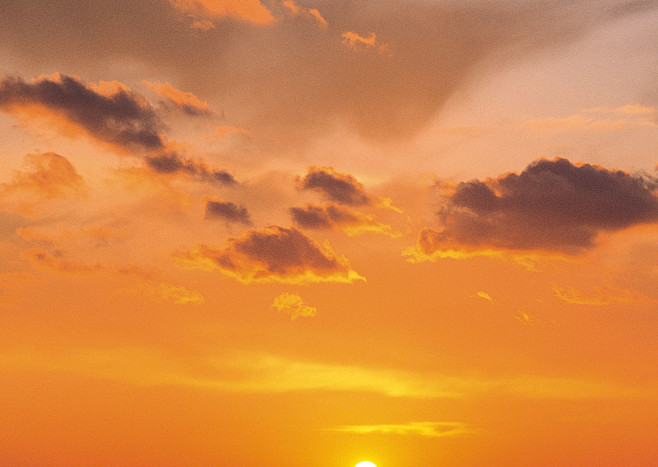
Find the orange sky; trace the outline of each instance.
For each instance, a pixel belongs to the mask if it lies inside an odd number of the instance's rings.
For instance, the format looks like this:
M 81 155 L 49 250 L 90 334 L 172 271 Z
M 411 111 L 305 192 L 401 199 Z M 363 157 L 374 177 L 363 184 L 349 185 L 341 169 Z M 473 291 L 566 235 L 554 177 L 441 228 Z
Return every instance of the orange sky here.
M 0 465 L 354 466 L 362 460 L 381 466 L 653 466 L 658 459 L 658 190 L 657 9 L 654 2 L 622 0 L 570 2 L 481 1 L 150 0 L 7 2 L 0 11 L 0 378 Z

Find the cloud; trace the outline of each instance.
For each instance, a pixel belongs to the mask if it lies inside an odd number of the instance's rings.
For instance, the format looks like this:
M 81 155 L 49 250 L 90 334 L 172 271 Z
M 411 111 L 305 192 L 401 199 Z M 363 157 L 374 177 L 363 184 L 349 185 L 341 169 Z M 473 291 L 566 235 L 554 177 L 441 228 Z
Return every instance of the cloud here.
M 238 206 L 232 202 L 216 201 L 207 201 L 204 219 L 222 219 L 228 222 L 232 222 L 241 223 L 245 225 L 253 225 L 247 210 L 244 206 Z
M 275 20 L 270 11 L 257 0 L 169 0 L 171 4 L 183 13 L 187 14 L 196 21 L 207 21 L 229 18 L 236 19 L 250 23 L 263 26 L 271 23 Z
M 317 9 L 309 9 L 298 6 L 294 0 L 285 0 L 280 4 L 289 10 L 290 14 L 294 16 L 306 16 L 313 19 L 320 26 L 324 28 L 328 28 L 328 23 L 320 13 Z
M 353 212 L 349 209 L 339 205 L 331 204 L 323 206 L 316 206 L 308 204 L 303 207 L 293 207 L 289 209 L 295 224 L 303 228 L 314 229 L 330 229 L 338 226 L 359 224 L 361 222 L 360 218 Z
M 323 206 L 316 206 L 311 204 L 301 207 L 293 207 L 289 209 L 291 215 L 294 223 L 301 228 L 310 229 L 322 229 L 343 230 L 350 236 L 354 236 L 363 234 L 367 232 L 384 234 L 393 237 L 401 235 L 392 231 L 392 227 L 388 224 L 378 223 L 374 221 L 372 216 L 366 215 L 352 210 L 346 207 L 339 205 L 330 203 Z
M 25 241 L 51 246 L 57 246 L 62 244 L 69 245 L 73 244 L 80 245 L 91 244 L 94 246 L 104 246 L 112 242 L 123 240 L 127 237 L 127 233 L 120 229 L 108 225 L 96 224 L 90 224 L 80 228 L 72 229 L 62 224 L 38 226 L 27 226 L 16 229 L 16 233 Z
M 200 100 L 197 96 L 190 92 L 184 92 L 174 88 L 169 82 L 161 83 L 159 80 L 156 84 L 144 79 L 143 83 L 155 92 L 159 96 L 165 98 L 168 103 L 173 105 L 188 114 L 196 116 L 201 115 L 210 115 L 210 109 L 208 103 Z
M 0 184 L 0 193 L 6 196 L 14 192 L 31 192 L 47 198 L 67 198 L 85 194 L 87 190 L 85 183 L 73 165 L 64 157 L 52 152 L 34 154 L 27 154 L 24 158 L 25 171 L 16 171 L 12 182 Z
M 217 170 L 209 169 L 205 163 L 188 158 L 183 158 L 176 152 L 169 152 L 164 154 L 155 156 L 149 155 L 145 157 L 145 161 L 150 168 L 156 172 L 165 174 L 182 173 L 186 173 L 195 178 L 204 181 L 226 185 L 233 185 L 237 183 L 234 177 L 228 172 L 224 170 Z
M 147 293 L 153 297 L 179 305 L 198 304 L 204 303 L 204 298 L 198 291 L 190 290 L 182 286 L 177 286 L 163 282 L 156 286 L 154 285 L 147 286 Z
M 356 180 L 353 176 L 346 174 L 339 173 L 328 167 L 311 167 L 304 178 L 298 180 L 299 188 L 303 190 L 309 190 L 317 192 L 329 200 L 340 204 L 354 206 L 365 205 L 370 204 L 371 200 L 364 190 L 363 185 Z
M 424 229 L 420 234 L 417 249 L 428 257 L 448 251 L 461 251 L 470 252 L 490 249 L 519 250 L 535 250 L 571 254 L 579 254 L 594 247 L 597 235 L 606 232 L 613 232 L 640 224 L 658 222 L 658 199 L 656 195 L 657 181 L 647 176 L 634 176 L 620 170 L 609 170 L 599 166 L 587 164 L 573 164 L 568 160 L 558 158 L 554 160 L 537 160 L 520 173 L 508 173 L 493 179 L 477 180 L 459 183 L 453 193 L 446 196 L 439 214 L 442 230 Z
M 476 296 L 485 300 L 489 302 L 493 302 L 493 300 L 489 294 L 485 292 L 479 291 L 476 294 Z
M 240 237 L 228 239 L 229 245 L 223 249 L 216 249 L 201 243 L 194 251 L 177 254 L 177 258 L 191 267 L 209 270 L 217 270 L 244 283 L 257 282 L 307 283 L 312 282 L 338 282 L 349 283 L 365 279 L 352 269 L 346 259 L 335 254 L 328 245 L 321 246 L 294 227 L 286 228 L 273 226 L 258 230 L 250 230 Z
M 371 49 L 376 50 L 379 54 L 391 56 L 390 44 L 383 44 L 377 41 L 375 33 L 371 32 L 368 37 L 363 37 L 356 33 L 348 31 L 342 34 L 342 44 L 346 47 L 355 51 L 359 51 Z
M 78 79 L 57 73 L 51 76 L 43 76 L 28 83 L 19 78 L 11 77 L 0 78 L 0 110 L 11 113 L 33 112 L 36 107 L 64 120 L 97 140 L 111 145 L 123 151 L 137 152 L 143 155 L 148 167 L 159 173 L 185 173 L 201 180 L 226 184 L 236 183 L 234 178 L 225 171 L 208 169 L 204 164 L 181 156 L 172 143 L 167 141 L 162 132 L 162 125 L 156 113 L 143 96 L 132 91 L 120 82 L 101 82 L 97 85 L 86 85 Z
M 291 320 L 295 320 L 299 317 L 314 317 L 317 313 L 317 308 L 307 305 L 298 294 L 288 293 L 282 293 L 273 300 L 272 307 L 277 311 L 289 315 Z
M 83 129 L 89 134 L 97 139 L 126 149 L 135 148 L 150 150 L 164 149 L 164 142 L 160 133 L 161 125 L 154 111 L 142 96 L 131 91 L 127 87 L 102 85 L 95 89 L 82 83 L 79 79 L 56 73 L 51 76 L 43 76 L 28 83 L 17 77 L 5 77 L 0 79 L 0 109 L 11 113 L 37 106 L 52 112 Z
M 466 424 L 454 422 L 412 422 L 405 424 L 390 424 L 368 425 L 349 425 L 341 426 L 331 429 L 331 431 L 358 434 L 374 434 L 372 433 L 403 435 L 411 435 L 432 438 L 461 435 L 470 433 L 471 431 Z
M 561 287 L 554 285 L 552 289 L 556 297 L 565 302 L 576 305 L 603 306 L 618 303 L 649 303 L 657 301 L 638 292 L 630 290 L 608 286 L 603 286 L 595 287 L 592 292 L 588 293 L 573 287 Z
M 138 385 L 159 385 L 209 389 L 225 392 L 261 394 L 278 394 L 296 391 L 318 391 L 380 394 L 389 397 L 420 399 L 454 398 L 487 394 L 512 395 L 536 399 L 571 400 L 655 398 L 656 382 L 644 385 L 622 384 L 587 379 L 538 377 L 530 375 L 512 376 L 496 379 L 449 376 L 434 373 L 405 371 L 400 369 L 338 364 L 291 358 L 265 353 L 229 353 L 212 356 L 205 355 L 195 356 L 192 364 L 184 359 L 176 359 L 155 350 L 137 347 L 129 348 L 82 348 L 51 352 L 44 348 L 32 349 L 14 348 L 7 352 L 0 352 L 0 368 L 16 368 L 75 373 L 102 379 L 117 381 Z M 416 433 L 428 433 L 429 426 L 415 427 Z M 440 433 L 443 427 L 436 424 L 435 430 Z
M 21 258 L 30 260 L 36 264 L 59 272 L 70 273 L 84 273 L 93 271 L 97 271 L 101 269 L 100 265 L 90 265 L 68 259 L 65 257 L 63 252 L 57 250 L 52 254 L 40 248 L 33 248 L 22 252 Z
M 555 51 L 578 40 L 605 23 L 655 10 L 654 2 L 629 0 L 561 2 L 559 9 L 551 1 L 458 2 L 381 0 L 375 9 L 355 0 L 316 3 L 330 27 L 326 32 L 311 31 L 306 21 L 276 21 L 272 12 L 281 3 L 273 1 L 170 1 L 172 8 L 155 8 L 153 1 L 90 2 L 86 0 L 69 0 L 60 2 L 10 2 L 0 18 L 0 42 L 8 59 L 49 70 L 65 69 L 88 75 L 120 69 L 117 64 L 139 64 L 146 70 L 163 70 L 171 83 L 183 83 L 212 102 L 221 100 L 241 124 L 273 144 L 297 147 L 316 132 L 337 123 L 373 140 L 409 138 L 426 127 L 455 93 L 542 50 Z M 367 40 L 372 30 L 394 50 L 394 56 L 384 61 L 375 53 L 350 54 L 342 43 L 341 33 L 359 31 Z M 221 20 L 223 27 L 201 34 L 182 29 L 181 17 L 197 28 L 211 29 Z M 65 50 L 76 52 L 66 54 L 52 52 Z M 310 8 L 311 2 L 298 2 Z

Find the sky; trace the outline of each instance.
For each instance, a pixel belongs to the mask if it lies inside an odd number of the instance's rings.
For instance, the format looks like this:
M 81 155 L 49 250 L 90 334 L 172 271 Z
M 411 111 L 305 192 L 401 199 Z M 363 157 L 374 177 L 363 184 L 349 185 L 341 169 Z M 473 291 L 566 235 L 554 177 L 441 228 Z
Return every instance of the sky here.
M 2 465 L 353 466 L 365 460 L 380 466 L 654 466 L 658 458 L 658 119 L 658 3 L 648 0 L 405 0 L 101 0 L 4 0 L 0 9 L 0 271 L 0 448 Z

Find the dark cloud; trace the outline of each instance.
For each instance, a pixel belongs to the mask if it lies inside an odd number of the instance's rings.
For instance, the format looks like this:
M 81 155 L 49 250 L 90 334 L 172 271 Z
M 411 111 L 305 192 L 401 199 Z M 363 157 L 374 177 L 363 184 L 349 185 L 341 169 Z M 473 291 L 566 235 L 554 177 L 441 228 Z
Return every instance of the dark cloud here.
M 520 173 L 509 173 L 493 179 L 477 180 L 460 183 L 453 194 L 445 198 L 445 206 L 439 211 L 444 230 L 425 229 L 420 235 L 419 245 L 424 252 L 430 254 L 438 250 L 460 246 L 469 248 L 490 247 L 509 249 L 558 251 L 573 254 L 592 248 L 599 233 L 615 231 L 643 223 L 658 222 L 658 181 L 647 176 L 634 176 L 620 170 L 612 170 L 589 164 L 572 164 L 569 160 L 559 158 L 554 160 L 537 160 Z
M 161 173 L 186 173 L 195 178 L 210 182 L 229 184 L 235 183 L 233 176 L 226 171 L 209 169 L 206 165 L 188 158 L 184 159 L 168 146 L 165 138 L 161 133 L 161 124 L 156 113 L 143 96 L 130 90 L 120 83 L 105 83 L 95 87 L 86 85 L 77 78 L 57 74 L 28 82 L 16 77 L 0 78 L 0 109 L 10 113 L 38 106 L 50 111 L 87 132 L 91 136 L 100 141 L 111 144 L 123 150 L 134 151 L 143 155 L 148 166 L 155 171 Z
M 355 178 L 350 175 L 336 172 L 331 168 L 323 168 L 311 167 L 305 177 L 299 180 L 299 188 L 303 190 L 311 190 L 319 193 L 329 200 L 341 204 L 355 206 L 369 204 L 371 200 L 365 192 L 363 186 Z
M 289 228 L 273 226 L 260 230 L 250 230 L 241 237 L 229 239 L 229 245 L 223 249 L 216 249 L 203 244 L 193 251 L 179 255 L 179 259 L 206 269 L 209 263 L 216 269 L 245 283 L 252 282 L 280 282 L 295 283 L 318 282 L 352 282 L 363 278 L 353 271 L 345 258 L 341 257 L 307 237 L 303 232 L 293 227 Z
M 253 225 L 249 214 L 247 210 L 244 206 L 239 206 L 231 202 L 217 201 L 208 201 L 206 205 L 205 219 L 222 219 L 228 222 L 234 222 L 246 225 Z
M 361 223 L 363 220 L 349 209 L 338 205 L 329 204 L 325 206 L 315 206 L 310 204 L 303 207 L 293 207 L 289 209 L 294 222 L 299 227 L 311 229 L 330 229 L 337 226 L 354 225 Z
M 77 79 L 67 76 L 56 75 L 27 83 L 18 77 L 7 77 L 0 80 L 0 110 L 9 111 L 13 108 L 21 108 L 37 105 L 52 111 L 82 128 L 95 138 L 128 149 L 137 148 L 149 150 L 163 149 L 165 145 L 160 133 L 160 124 L 155 113 L 143 97 L 123 87 L 115 87 L 111 95 L 104 95 L 90 88 Z
M 167 152 L 162 155 L 152 156 L 146 156 L 145 161 L 150 168 L 157 172 L 166 174 L 177 173 L 186 173 L 195 178 L 200 180 L 227 185 L 233 185 L 237 183 L 234 177 L 229 173 L 223 170 L 214 170 L 210 169 L 203 163 L 188 158 L 184 159 L 174 152 Z

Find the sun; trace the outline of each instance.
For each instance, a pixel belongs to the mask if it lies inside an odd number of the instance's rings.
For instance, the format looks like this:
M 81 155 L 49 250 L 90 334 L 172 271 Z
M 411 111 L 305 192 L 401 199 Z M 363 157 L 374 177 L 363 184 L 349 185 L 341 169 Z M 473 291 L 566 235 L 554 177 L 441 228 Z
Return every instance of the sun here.
M 363 461 L 361 462 L 357 463 L 355 467 L 377 467 L 374 463 L 367 461 Z

